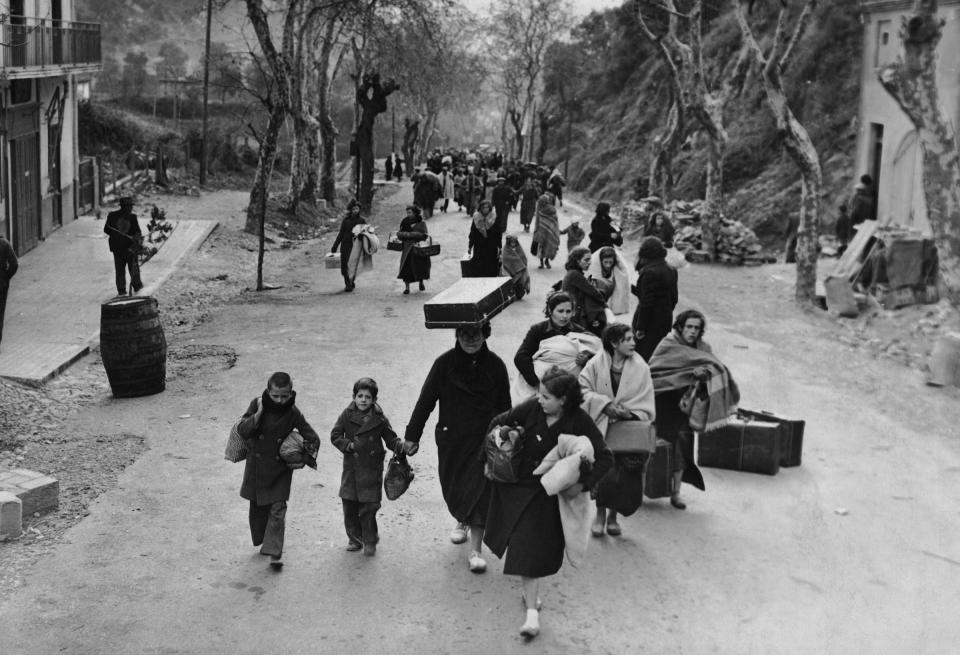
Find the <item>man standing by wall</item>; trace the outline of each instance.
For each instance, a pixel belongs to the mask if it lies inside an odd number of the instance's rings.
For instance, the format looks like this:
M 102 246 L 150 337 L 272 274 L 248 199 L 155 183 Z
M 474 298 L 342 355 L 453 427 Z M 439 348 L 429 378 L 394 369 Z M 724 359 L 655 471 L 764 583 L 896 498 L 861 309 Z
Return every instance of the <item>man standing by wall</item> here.
M 130 271 L 131 283 L 134 292 L 139 291 L 143 286 L 140 278 L 139 263 L 136 259 L 142 234 L 136 215 L 132 212 L 133 202 L 132 197 L 124 196 L 119 199 L 120 208 L 107 215 L 104 231 L 108 236 L 109 248 L 113 254 L 115 269 L 116 286 L 118 295 L 123 295 L 127 293 L 125 272 L 128 267 Z
M 0 341 L 2 341 L 2 335 L 6 303 L 10 280 L 16 274 L 19 265 L 17 256 L 11 244 L 2 236 L 0 236 Z

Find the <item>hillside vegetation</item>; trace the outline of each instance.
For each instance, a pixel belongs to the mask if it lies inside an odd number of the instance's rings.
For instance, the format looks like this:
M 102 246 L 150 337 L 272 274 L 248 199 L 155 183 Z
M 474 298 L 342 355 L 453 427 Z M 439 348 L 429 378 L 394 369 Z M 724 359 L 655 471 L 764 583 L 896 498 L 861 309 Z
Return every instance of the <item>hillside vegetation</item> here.
M 595 199 L 623 202 L 638 195 L 638 181 L 648 177 L 652 139 L 661 131 L 669 105 L 665 68 L 638 27 L 634 2 L 619 9 L 592 14 L 575 30 L 573 47 L 582 55 L 572 64 L 566 59 L 565 74 L 577 88 L 581 120 L 574 122 L 569 169 L 571 187 Z M 861 172 L 853 169 L 862 39 L 862 28 L 855 3 L 822 3 L 785 76 L 792 108 L 810 132 L 823 163 L 827 193 L 823 204 L 827 229 L 835 218 L 837 204 L 848 196 L 853 181 Z M 799 212 L 800 175 L 783 150 L 756 76 L 752 70 L 740 95 L 731 102 L 726 113 L 729 141 L 725 172 L 726 214 L 753 227 L 767 243 L 776 243 L 784 233 L 789 217 Z M 707 149 L 705 136 L 692 134 L 674 165 L 677 182 L 675 197 L 689 199 L 704 196 Z M 705 60 L 714 71 L 734 60 L 740 44 L 740 32 L 730 11 L 709 15 L 704 27 Z M 546 155 L 549 162 L 563 161 L 565 153 L 565 125 L 553 132 L 553 147 Z M 772 30 L 772 16 L 754 15 L 754 24 Z

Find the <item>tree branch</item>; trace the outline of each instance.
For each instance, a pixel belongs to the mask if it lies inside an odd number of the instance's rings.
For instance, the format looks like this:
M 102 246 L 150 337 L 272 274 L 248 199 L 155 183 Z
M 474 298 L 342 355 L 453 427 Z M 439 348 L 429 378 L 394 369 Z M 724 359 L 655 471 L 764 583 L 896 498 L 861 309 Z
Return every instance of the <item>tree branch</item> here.
M 781 73 L 786 70 L 798 43 L 803 36 L 811 20 L 813 13 L 816 8 L 818 0 L 807 0 L 795 27 L 792 37 L 784 52 L 779 60 L 779 66 Z

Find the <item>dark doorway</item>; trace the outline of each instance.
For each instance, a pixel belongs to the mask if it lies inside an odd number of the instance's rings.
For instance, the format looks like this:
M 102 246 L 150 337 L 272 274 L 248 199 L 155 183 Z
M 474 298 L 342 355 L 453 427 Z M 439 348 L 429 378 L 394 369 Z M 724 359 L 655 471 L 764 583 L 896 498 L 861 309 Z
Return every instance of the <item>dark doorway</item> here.
M 61 0 L 51 0 L 51 15 L 52 23 L 51 27 L 53 52 L 53 64 L 63 64 L 63 38 L 62 7 Z
M 874 212 L 876 212 L 878 197 L 878 190 L 881 177 L 883 156 L 884 125 L 876 123 L 871 123 L 870 130 L 870 155 L 869 164 L 870 168 L 869 173 L 873 179 L 873 202 Z
M 39 204 L 39 133 L 30 133 L 10 141 L 11 210 L 15 227 L 14 234 L 14 245 L 18 253 L 24 253 L 35 247 L 39 242 L 41 231 Z
M 62 226 L 62 192 L 61 187 L 60 164 L 61 147 L 60 142 L 61 132 L 59 123 L 48 125 L 48 163 L 52 213 L 52 221 L 54 226 Z
M 24 0 L 10 0 L 10 24 L 11 57 L 13 66 L 25 66 L 27 63 L 27 41 L 29 36 L 29 32 L 24 14 Z

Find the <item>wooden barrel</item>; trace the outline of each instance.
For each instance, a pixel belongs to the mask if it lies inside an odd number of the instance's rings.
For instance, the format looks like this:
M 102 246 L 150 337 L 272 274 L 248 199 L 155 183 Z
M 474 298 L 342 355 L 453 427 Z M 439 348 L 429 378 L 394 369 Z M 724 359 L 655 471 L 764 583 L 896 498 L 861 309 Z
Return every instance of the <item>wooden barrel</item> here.
M 158 303 L 153 297 L 116 297 L 101 305 L 101 323 L 100 338 L 101 358 L 115 397 L 135 397 L 159 393 L 165 389 L 166 358 L 166 342 L 158 313 Z
M 960 386 L 960 332 L 947 332 L 938 339 L 930 356 L 929 363 L 930 374 L 926 383 L 931 386 Z

